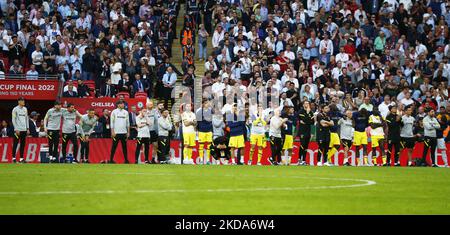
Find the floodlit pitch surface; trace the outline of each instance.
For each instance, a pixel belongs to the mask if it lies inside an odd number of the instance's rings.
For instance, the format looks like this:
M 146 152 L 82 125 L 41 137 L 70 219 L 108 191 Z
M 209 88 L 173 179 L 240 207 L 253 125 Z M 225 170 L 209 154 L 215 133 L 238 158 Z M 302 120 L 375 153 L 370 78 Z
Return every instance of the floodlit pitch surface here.
M 78 165 L 26 164 L 22 165 L 2 164 L 0 168 L 0 214 L 450 214 L 450 169 L 438 168 L 323 167 L 277 166 L 209 166 L 175 165 Z

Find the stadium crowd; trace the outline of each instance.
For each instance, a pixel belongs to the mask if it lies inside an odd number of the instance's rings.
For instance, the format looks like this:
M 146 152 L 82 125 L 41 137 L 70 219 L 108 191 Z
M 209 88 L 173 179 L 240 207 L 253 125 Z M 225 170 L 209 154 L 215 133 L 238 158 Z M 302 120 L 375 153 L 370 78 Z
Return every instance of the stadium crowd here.
M 347 149 L 352 145 L 363 149 L 363 157 L 368 158 L 366 148 L 369 137 L 373 147 L 378 148 L 383 159 L 393 154 L 397 166 L 399 149 L 410 148 L 418 141 L 425 143 L 424 156 L 431 147 L 432 165 L 435 166 L 435 149 L 445 150 L 450 112 L 448 89 L 450 74 L 450 1 L 422 0 L 296 0 L 292 1 L 260 0 L 187 0 L 183 28 L 176 34 L 176 20 L 180 7 L 179 1 L 81 1 L 0 1 L 4 20 L 1 26 L 4 73 L 26 72 L 27 78 L 35 74 L 55 74 L 64 81 L 77 80 L 78 85 L 91 80 L 95 81 L 94 96 L 113 96 L 118 91 L 130 92 L 131 98 L 137 92 L 146 92 L 149 98 L 162 98 L 167 102 L 178 79 L 182 78 L 181 86 L 186 87 L 195 95 L 194 81 L 202 79 L 203 100 L 201 112 L 212 107 L 218 99 L 225 98 L 234 88 L 243 93 L 218 112 L 213 112 L 212 120 L 195 120 L 200 118 L 189 111 L 190 103 L 183 104 L 184 111 L 174 133 L 185 142 L 184 154 L 189 161 L 195 137 L 208 148 L 214 137 L 207 134 L 222 130 L 229 138 L 228 145 L 233 163 L 235 148 L 239 158 L 242 153 L 244 140 L 251 140 L 251 154 L 265 145 L 265 138 L 269 137 L 273 154 L 272 164 L 280 164 L 282 150 L 291 150 L 295 136 L 301 140 L 300 164 L 305 164 L 304 159 L 312 132 L 320 144 L 319 159 L 327 164 L 327 155 L 332 155 L 342 143 Z M 182 50 L 182 68 L 178 69 L 171 63 L 172 49 L 175 38 L 179 38 Z M 239 121 L 222 118 L 221 126 L 212 125 L 213 120 L 234 112 L 244 117 Z M 90 90 L 86 92 L 66 92 L 64 96 L 91 96 Z M 201 78 L 194 74 L 200 66 L 204 67 L 204 74 Z M 98 117 L 108 120 L 107 110 Z M 108 133 L 98 133 L 100 137 L 109 137 Z M 160 112 L 168 108 L 165 101 Z M 210 42 L 213 51 L 206 51 Z M 142 115 L 136 110 L 134 116 Z

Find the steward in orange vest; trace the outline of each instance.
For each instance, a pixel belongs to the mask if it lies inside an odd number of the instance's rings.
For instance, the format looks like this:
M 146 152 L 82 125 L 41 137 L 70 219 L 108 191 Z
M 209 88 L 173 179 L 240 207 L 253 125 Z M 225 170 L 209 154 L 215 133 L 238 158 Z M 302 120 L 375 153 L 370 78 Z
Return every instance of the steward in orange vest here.
M 185 27 L 180 33 L 180 42 L 182 46 L 186 46 L 189 42 L 191 45 L 195 43 L 195 34 L 191 29 L 190 27 Z

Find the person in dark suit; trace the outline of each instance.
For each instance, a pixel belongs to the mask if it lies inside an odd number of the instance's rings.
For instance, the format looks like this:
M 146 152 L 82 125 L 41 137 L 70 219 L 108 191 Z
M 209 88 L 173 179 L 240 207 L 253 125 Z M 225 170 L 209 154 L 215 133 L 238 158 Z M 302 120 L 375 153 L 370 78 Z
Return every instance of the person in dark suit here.
M 118 84 L 118 88 L 120 92 L 130 92 L 132 86 L 132 82 L 129 78 L 129 75 L 126 73 L 125 72 L 122 76 L 122 79 L 120 80 Z
M 134 93 L 141 92 L 147 92 L 148 88 L 146 81 L 142 80 L 141 79 L 141 75 L 139 74 L 135 74 L 135 80 L 133 84 L 133 91 Z
M 68 90 L 63 93 L 63 97 L 74 98 L 78 97 L 78 95 L 77 91 L 74 90 L 74 86 L 71 84 L 68 85 Z
M 131 111 L 129 112 L 130 128 L 130 134 L 129 139 L 134 140 L 132 139 L 136 139 L 138 133 L 137 132 L 137 127 L 136 118 L 138 115 L 139 114 L 136 109 L 136 106 L 131 106 Z
M 109 138 L 111 137 L 110 122 L 110 111 L 107 109 L 103 109 L 103 115 L 98 120 L 98 122 L 101 126 L 102 133 L 101 138 Z
M 37 125 L 38 121 L 38 117 L 41 115 L 35 111 L 34 111 L 32 112 L 31 112 L 29 120 L 29 128 L 30 136 L 35 138 L 38 137 L 39 137 L 39 129 Z
M 100 97 L 115 97 L 117 92 L 116 91 L 115 87 L 111 84 L 111 80 L 109 77 L 106 82 L 106 84 L 102 85 L 100 89 Z
M 77 80 L 78 84 L 77 88 L 78 96 L 78 97 L 83 98 L 81 97 L 86 97 L 90 96 L 89 89 L 89 87 L 85 84 L 83 80 L 79 79 Z

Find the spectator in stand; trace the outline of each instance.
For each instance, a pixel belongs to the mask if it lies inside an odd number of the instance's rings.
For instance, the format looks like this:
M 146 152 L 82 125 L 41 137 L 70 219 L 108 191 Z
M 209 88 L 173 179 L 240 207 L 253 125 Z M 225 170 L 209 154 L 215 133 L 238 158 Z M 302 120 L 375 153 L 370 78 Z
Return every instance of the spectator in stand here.
M 78 77 L 77 81 L 78 85 L 77 86 L 77 97 L 83 98 L 91 96 L 90 95 L 90 90 L 89 88 L 80 77 L 79 79 Z
M 114 87 L 111 83 L 111 79 L 109 77 L 106 82 L 106 84 L 102 85 L 102 87 L 100 89 L 100 93 L 99 97 L 114 97 L 116 96 L 116 92 L 115 85 Z
M 35 66 L 33 63 L 30 67 L 29 71 L 27 71 L 26 75 L 26 79 L 29 80 L 37 80 L 39 76 L 39 74 L 37 70 L 36 72 Z
M 29 122 L 29 133 L 31 137 L 39 137 L 39 132 L 40 122 L 38 122 L 38 117 L 41 115 L 35 111 L 32 111 L 30 115 Z
M 68 90 L 64 92 L 63 93 L 63 97 L 72 98 L 78 97 L 78 94 L 76 90 L 75 92 L 74 86 L 73 84 L 69 84 L 68 86 Z

